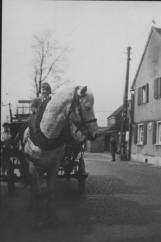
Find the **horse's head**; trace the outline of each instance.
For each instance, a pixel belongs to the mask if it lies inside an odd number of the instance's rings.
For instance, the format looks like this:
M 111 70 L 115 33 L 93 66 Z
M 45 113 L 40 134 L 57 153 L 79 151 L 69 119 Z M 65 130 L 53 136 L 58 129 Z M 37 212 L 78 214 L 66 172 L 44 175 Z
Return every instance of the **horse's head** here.
M 97 121 L 95 117 L 93 106 L 94 104 L 94 99 L 93 95 L 87 88 L 87 86 L 83 87 L 79 87 L 76 91 L 71 108 L 71 109 L 69 117 L 69 121 L 71 125 L 72 129 L 72 134 L 74 138 L 83 139 L 93 140 L 96 138 L 97 130 L 98 130 Z

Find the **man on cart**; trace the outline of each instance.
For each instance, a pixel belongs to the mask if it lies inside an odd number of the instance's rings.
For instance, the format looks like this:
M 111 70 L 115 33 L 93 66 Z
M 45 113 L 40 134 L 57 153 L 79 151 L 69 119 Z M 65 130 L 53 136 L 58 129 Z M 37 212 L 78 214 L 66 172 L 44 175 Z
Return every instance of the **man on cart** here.
M 32 130 L 34 129 L 35 131 L 37 126 L 37 122 L 39 118 L 39 117 L 44 110 L 48 102 L 51 98 L 50 96 L 51 92 L 51 88 L 49 84 L 47 82 L 43 82 L 41 86 L 41 93 L 40 97 L 38 97 L 34 98 L 31 105 L 31 109 L 32 113 L 28 121 L 23 124 L 25 125 L 22 125 L 16 136 L 14 141 L 15 141 L 16 146 L 22 139 L 23 134 L 25 130 L 27 127 L 28 125 Z

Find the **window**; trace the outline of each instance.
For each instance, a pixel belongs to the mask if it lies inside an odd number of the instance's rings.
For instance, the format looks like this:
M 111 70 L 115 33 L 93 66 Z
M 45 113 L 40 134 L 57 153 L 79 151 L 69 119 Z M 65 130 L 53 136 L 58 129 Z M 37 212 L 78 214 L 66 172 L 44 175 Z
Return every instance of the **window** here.
M 149 102 L 149 85 L 147 82 L 147 84 L 143 86 L 138 88 L 138 97 L 137 95 L 138 101 L 138 105 L 144 104 Z
M 143 86 L 142 89 L 142 103 L 146 103 L 146 86 Z
M 137 140 L 137 144 L 143 144 L 144 140 L 144 124 L 138 124 L 138 129 Z
M 156 144 L 161 145 L 161 121 L 158 121 L 157 123 L 156 136 Z
M 143 145 L 147 144 L 147 122 L 142 123 L 136 124 L 135 123 L 134 130 L 134 144 L 139 145 Z
M 161 77 L 157 78 L 154 80 L 154 98 L 157 99 L 161 98 Z

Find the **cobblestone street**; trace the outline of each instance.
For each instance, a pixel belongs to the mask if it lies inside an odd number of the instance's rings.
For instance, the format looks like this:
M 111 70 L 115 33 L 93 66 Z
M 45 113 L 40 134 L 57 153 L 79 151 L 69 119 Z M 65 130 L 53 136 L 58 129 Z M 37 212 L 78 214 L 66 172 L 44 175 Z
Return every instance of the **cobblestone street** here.
M 57 209 L 60 220 L 60 226 L 52 229 L 47 229 L 39 232 L 31 230 L 31 215 L 26 210 L 29 193 L 29 189 L 17 186 L 15 196 L 9 199 L 6 193 L 5 187 L 3 187 L 2 207 L 0 221 L 0 233 L 2 242 L 9 242 L 13 241 L 20 242 L 46 242 L 50 241 L 61 242 L 111 242 L 115 241 L 130 242 L 161 242 L 161 194 L 160 190 L 161 180 L 161 167 L 157 167 L 147 164 L 130 161 L 121 161 L 111 162 L 111 157 L 107 154 L 85 154 L 86 168 L 89 175 L 86 181 L 86 187 L 84 195 L 80 196 L 78 192 L 78 185 L 76 180 L 72 180 L 68 182 L 59 179 L 57 187 Z

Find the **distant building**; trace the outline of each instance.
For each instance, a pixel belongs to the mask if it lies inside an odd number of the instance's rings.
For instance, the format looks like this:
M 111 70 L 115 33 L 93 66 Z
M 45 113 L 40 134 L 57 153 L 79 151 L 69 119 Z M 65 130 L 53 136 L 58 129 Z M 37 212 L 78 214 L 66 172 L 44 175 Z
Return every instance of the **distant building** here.
M 121 129 L 122 121 L 123 109 L 123 105 L 122 105 L 117 109 L 109 116 L 108 116 L 107 120 L 107 124 L 108 128 L 109 128 L 107 132 L 106 139 L 107 151 L 110 151 L 110 147 L 109 143 L 111 136 L 115 136 L 117 140 L 118 146 L 118 151 L 120 151 L 120 143 Z M 126 136 L 125 138 L 127 142 L 127 153 L 129 148 L 129 146 L 128 148 L 129 136 L 129 118 L 131 110 L 131 100 L 128 100 L 127 112 L 127 116 L 126 129 Z
M 123 105 L 122 105 L 114 111 L 111 115 L 107 117 L 107 127 L 99 127 L 98 134 L 99 134 L 98 138 L 94 141 L 92 142 L 88 142 L 87 146 L 87 150 L 91 152 L 110 152 L 110 140 L 111 136 L 115 136 L 117 140 L 118 144 L 118 151 L 119 149 L 120 136 L 121 128 L 121 121 L 122 117 Z M 128 135 L 128 128 L 129 130 L 128 123 L 128 119 L 127 122 L 127 137 Z M 129 107 L 131 102 L 129 101 L 129 103 L 128 101 Z
M 132 88 L 134 92 L 134 102 L 133 125 L 133 130 L 131 152 L 131 158 L 139 161 L 153 163 L 161 165 L 161 29 L 152 27 L 139 65 L 137 72 L 133 81 Z
M 87 151 L 90 152 L 99 153 L 107 151 L 106 138 L 107 133 L 109 129 L 110 128 L 104 127 L 99 127 L 98 130 L 98 134 L 99 134 L 96 140 L 94 141 L 87 141 Z

